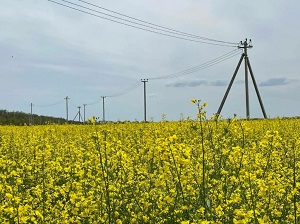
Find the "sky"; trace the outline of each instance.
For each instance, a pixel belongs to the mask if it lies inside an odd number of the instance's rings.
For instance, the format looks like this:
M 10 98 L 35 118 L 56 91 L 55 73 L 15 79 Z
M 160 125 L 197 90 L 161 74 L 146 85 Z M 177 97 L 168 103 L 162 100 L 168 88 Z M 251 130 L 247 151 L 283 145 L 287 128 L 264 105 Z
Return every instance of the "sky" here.
M 205 108 L 208 119 L 217 112 L 243 52 L 238 46 L 240 42 L 251 39 L 252 48 L 247 49 L 249 59 L 267 117 L 287 117 L 300 116 L 300 103 L 299 60 L 297 53 L 300 49 L 299 11 L 300 2 L 295 0 L 238 1 L 168 0 L 113 0 L 66 0 L 2 0 L 0 10 L 0 73 L 1 77 L 0 100 L 0 109 L 11 111 L 20 111 L 42 115 L 66 118 L 66 106 L 68 102 L 68 120 L 78 119 L 79 106 L 83 118 L 87 119 L 93 116 L 103 119 L 103 98 L 105 109 L 105 120 L 115 121 L 134 120 L 140 121 L 144 120 L 144 84 L 140 79 L 146 79 L 146 120 L 159 121 L 163 118 L 176 121 L 186 117 L 196 118 L 197 106 L 190 103 L 190 99 L 198 99 L 209 105 Z M 240 118 L 246 118 L 245 67 L 243 60 L 221 112 L 223 118 L 231 118 L 235 114 Z M 249 71 L 249 109 L 251 118 L 262 118 L 263 115 Z M 206 39 L 194 39 L 195 35 Z M 70 7 L 82 10 L 75 10 Z

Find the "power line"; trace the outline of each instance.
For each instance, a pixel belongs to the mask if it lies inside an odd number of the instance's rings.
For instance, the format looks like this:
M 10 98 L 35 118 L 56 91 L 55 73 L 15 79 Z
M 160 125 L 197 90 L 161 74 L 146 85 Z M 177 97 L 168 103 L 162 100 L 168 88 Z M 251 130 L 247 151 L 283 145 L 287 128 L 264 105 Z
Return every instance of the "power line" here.
M 73 103 L 71 99 L 69 99 L 69 102 L 71 105 L 72 106 L 75 108 L 78 108 L 78 105 L 77 107 L 78 103 L 77 105 Z
M 236 49 L 232 51 L 218 57 L 209 61 L 199 65 L 182 71 L 175 73 L 163 76 L 160 76 L 152 78 L 148 78 L 149 80 L 153 80 L 164 79 L 174 78 L 190 74 L 204 69 L 215 65 L 227 60 L 235 56 L 240 54 L 240 50 L 238 49 Z
M 188 75 L 188 74 L 196 72 L 212 66 L 222 62 L 231 58 L 235 56 L 240 54 L 240 50 L 239 49 L 235 49 L 235 50 L 229 52 L 214 59 L 197 66 L 191 68 L 175 73 L 163 76 L 156 77 L 152 78 L 148 78 L 147 80 L 153 80 L 164 79 L 175 78 L 181 76 Z M 132 91 L 142 85 L 143 84 L 139 81 L 136 82 L 127 88 L 121 91 L 111 95 L 105 96 L 108 97 L 116 97 L 127 94 L 128 93 Z
M 143 84 L 139 81 L 138 81 L 136 82 L 127 88 L 121 91 L 111 95 L 107 95 L 106 97 L 115 97 L 127 94 L 128 93 L 139 87 L 139 86 Z
M 50 0 L 48 0 L 48 1 L 73 10 L 103 19 L 113 22 L 117 23 L 134 28 L 149 32 L 154 33 L 161 35 L 179 39 L 188 41 L 195 42 L 212 45 L 221 46 L 231 47 L 235 47 L 239 44 L 237 43 L 236 43 L 221 41 L 216 40 L 202 37 L 177 31 L 172 31 L 172 29 L 166 28 L 162 29 L 154 27 L 131 21 L 114 16 L 93 9 L 80 5 L 64 0 L 60 0 L 69 4 L 71 4 L 69 5 L 63 4 L 56 1 Z M 113 19 L 109 18 L 95 14 L 94 14 L 95 12 L 101 14 L 114 18 L 116 19 Z M 71 5 L 88 10 L 92 11 L 93 13 L 77 8 L 70 6 Z M 157 25 L 157 27 L 163 27 L 158 25 Z M 127 24 L 131 23 L 136 25 Z M 117 21 L 120 20 L 122 21 Z M 125 22 L 120 22 L 123 21 Z M 147 28 L 142 28 L 145 27 Z M 190 39 L 193 38 L 195 39 Z
M 44 105 L 36 105 L 36 104 L 33 106 L 38 107 L 49 107 L 57 105 L 61 103 L 62 103 L 63 100 L 61 100 L 57 102 L 52 104 Z
M 160 76 L 152 78 L 148 78 L 148 80 L 153 80 L 164 79 L 175 78 L 181 76 L 187 75 L 204 69 L 220 63 L 233 57 L 239 54 L 240 54 L 240 49 L 236 49 L 234 50 L 229 52 L 216 58 L 204 63 L 182 71 L 175 73 L 163 76 Z M 111 95 L 110 95 L 105 96 L 109 98 L 121 96 L 127 94 L 142 85 L 143 84 L 139 81 L 136 82 L 125 89 L 119 92 L 117 92 Z M 94 105 L 100 102 L 99 98 L 98 100 L 95 101 L 91 103 L 84 105 Z M 58 104 L 62 102 L 61 101 L 57 102 L 58 103 L 42 106 L 36 106 L 39 107 L 53 106 Z M 70 101 L 70 102 L 73 107 L 77 107 L 77 106 Z
M 165 76 L 161 76 L 152 78 L 148 78 L 147 80 L 153 80 L 164 79 L 175 78 L 181 76 L 187 75 L 204 69 L 220 63 L 233 57 L 240 54 L 240 50 L 238 49 L 236 49 L 216 58 L 207 62 L 202 64 L 180 72 L 171 74 Z M 126 94 L 134 90 L 143 84 L 139 81 L 136 82 L 125 89 L 121 91 L 111 95 L 110 95 L 105 96 L 109 98 L 121 96 Z M 98 100 L 94 102 L 96 103 L 86 104 L 88 105 L 92 105 L 100 102 Z
M 133 17 L 111 10 L 105 8 L 82 0 L 77 0 L 79 1 L 97 8 L 99 8 L 106 11 L 122 16 L 133 20 L 147 24 L 152 26 L 161 28 L 165 30 L 171 31 L 182 35 L 185 36 L 191 37 L 208 41 L 217 42 L 227 44 L 232 44 L 236 46 L 238 44 L 236 43 L 230 42 L 217 40 L 209 38 L 199 36 L 191 34 L 185 32 L 179 31 L 155 24 L 148 22 L 143 20 L 137 19 Z
M 97 100 L 91 103 L 86 104 L 84 104 L 88 106 L 93 105 L 100 103 L 100 99 Z

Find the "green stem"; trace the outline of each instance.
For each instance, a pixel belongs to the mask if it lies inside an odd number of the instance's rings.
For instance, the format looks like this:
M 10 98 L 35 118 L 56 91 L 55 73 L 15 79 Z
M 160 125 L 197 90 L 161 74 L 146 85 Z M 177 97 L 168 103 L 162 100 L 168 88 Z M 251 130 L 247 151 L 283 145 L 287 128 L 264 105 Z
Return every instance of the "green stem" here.
M 42 180 L 42 190 L 43 188 L 42 193 L 42 212 L 43 218 L 42 223 L 44 223 L 45 215 L 45 202 L 46 198 L 45 195 L 46 197 L 45 190 L 45 164 L 44 151 L 43 149 L 42 160 L 42 177 L 43 175 Z
M 178 179 L 178 183 L 179 185 L 180 191 L 183 201 L 184 205 L 186 205 L 186 202 L 183 191 L 183 187 L 182 187 L 180 175 L 178 171 L 177 166 L 173 152 L 171 148 L 172 147 L 169 147 L 170 149 L 171 154 L 172 158 L 176 173 Z M 185 218 L 189 219 L 189 215 L 188 208 L 185 212 L 187 217 Z
M 205 163 L 205 157 L 204 140 L 203 128 L 202 119 L 202 113 L 201 109 L 198 104 L 199 115 L 200 123 L 201 140 L 202 152 L 202 186 L 203 202 L 203 206 L 205 209 L 204 213 L 206 216 L 207 211 L 208 207 L 207 209 L 206 197 L 206 193 L 205 184 L 206 186 L 205 179 L 205 168 L 206 170 Z
M 296 164 L 295 166 L 296 162 L 295 149 L 295 142 L 293 145 L 293 189 L 297 188 L 296 187 Z M 296 196 L 296 192 L 293 196 L 293 200 L 294 212 L 294 223 L 297 224 L 297 211 Z
M 250 193 L 251 200 L 253 212 L 254 218 L 254 223 L 258 223 L 256 215 L 256 210 L 255 212 L 256 208 L 256 204 L 254 200 L 254 196 L 252 190 L 252 185 L 250 175 L 249 173 L 249 179 Z
M 104 130 L 104 146 L 105 160 L 105 164 L 104 164 L 101 151 L 101 146 L 100 148 L 98 137 L 98 133 L 95 141 L 96 145 L 99 155 L 101 169 L 104 182 L 105 186 L 105 199 L 107 207 L 108 221 L 109 224 L 111 224 L 112 223 L 111 218 L 111 212 L 110 201 L 109 186 L 108 169 L 107 164 L 108 166 L 107 158 L 106 145 L 106 133 Z M 106 170 L 105 168 L 106 166 Z
M 106 132 L 104 132 L 104 151 L 105 159 L 106 175 L 105 181 L 106 195 L 106 201 L 108 209 L 108 214 L 109 224 L 112 223 L 111 216 L 111 206 L 110 199 L 109 184 L 108 167 L 108 160 L 106 148 Z

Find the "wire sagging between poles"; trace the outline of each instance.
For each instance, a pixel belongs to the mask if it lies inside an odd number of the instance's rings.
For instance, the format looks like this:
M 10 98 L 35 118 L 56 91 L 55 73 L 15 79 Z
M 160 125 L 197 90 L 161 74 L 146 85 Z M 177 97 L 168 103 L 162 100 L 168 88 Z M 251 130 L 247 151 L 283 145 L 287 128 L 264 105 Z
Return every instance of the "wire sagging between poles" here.
M 90 6 L 88 7 L 65 0 L 60 0 L 61 2 L 56 1 L 52 0 L 48 0 L 49 2 L 83 13 L 103 19 L 120 24 L 141 30 L 166 36 L 183 40 L 213 45 L 231 47 L 237 47 L 239 43 L 217 40 L 213 39 L 191 34 L 161 26 L 151 23 L 138 19 L 110 10 L 104 8 L 90 3 L 89 2 L 80 0 L 82 2 Z M 119 15 L 117 16 L 102 12 L 96 9 L 96 8 L 100 9 Z M 126 19 L 119 17 L 120 16 L 126 17 Z M 93 6 L 94 8 L 89 8 Z M 64 4 L 60 2 L 66 3 Z
M 167 79 L 174 78 L 190 74 L 204 69 L 215 65 L 227 60 L 237 55 L 239 55 L 241 50 L 240 49 L 236 49 L 234 50 L 229 52 L 216 58 L 204 63 L 199 65 L 182 71 L 175 73 L 163 76 L 154 77 L 152 78 L 147 78 L 150 80 Z
M 134 84 L 123 90 L 114 94 L 106 96 L 107 97 L 115 97 L 127 94 L 128 93 L 139 87 L 139 86 L 143 84 L 139 81 L 135 82 Z

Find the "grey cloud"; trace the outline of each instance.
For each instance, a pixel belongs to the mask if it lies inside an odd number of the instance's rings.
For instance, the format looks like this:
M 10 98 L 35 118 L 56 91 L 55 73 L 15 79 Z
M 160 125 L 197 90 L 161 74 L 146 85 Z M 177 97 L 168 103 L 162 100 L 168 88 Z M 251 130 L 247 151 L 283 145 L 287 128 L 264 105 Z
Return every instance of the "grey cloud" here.
M 178 80 L 176 81 L 167 83 L 166 86 L 169 87 L 189 87 L 206 86 L 224 86 L 228 85 L 228 82 L 223 80 L 218 80 L 211 82 L 206 81 L 208 80 Z
M 141 78 L 156 77 L 175 74 L 180 75 L 175 79 L 162 79 L 147 85 L 147 97 L 164 106 L 152 110 L 150 114 L 160 121 L 161 113 L 167 114 L 168 119 L 178 119 L 178 115 L 181 111 L 187 116 L 194 116 L 193 107 L 179 107 L 178 100 L 185 100 L 192 92 L 205 87 L 206 95 L 215 97 L 217 91 L 227 87 L 234 69 L 237 64 L 239 56 L 234 57 L 213 66 L 206 70 L 199 70 L 191 76 L 185 76 L 178 71 L 195 71 L 205 63 L 220 56 L 220 62 L 232 54 L 222 55 L 234 49 L 223 48 L 207 44 L 195 43 L 147 32 L 111 22 L 69 9 L 47 1 L 26 0 L 28 1 L 2 1 L 0 9 L 0 21 L 1 33 L 0 37 L 2 86 L 0 94 L 10 96 L 0 98 L 1 107 L 10 110 L 28 111 L 28 102 L 47 105 L 69 96 L 73 102 L 89 103 L 95 101 L 102 95 L 113 94 L 126 89 Z M 267 102 L 271 102 L 276 98 L 279 104 L 285 105 L 280 112 L 272 103 L 268 110 L 271 117 L 279 115 L 296 116 L 300 108 L 296 97 L 298 88 L 292 85 L 300 83 L 297 77 L 298 71 L 297 51 L 293 50 L 300 37 L 300 31 L 293 28 L 298 26 L 300 1 L 277 1 L 273 4 L 257 0 L 245 2 L 237 1 L 207 1 L 203 4 L 193 0 L 181 1 L 150 1 L 124 0 L 120 1 L 99 1 L 98 5 L 136 18 L 167 27 L 224 41 L 238 42 L 247 37 L 253 40 L 254 49 L 249 52 L 252 67 L 261 87 L 269 89 L 265 96 Z M 139 109 L 142 104 L 141 87 L 122 97 L 110 98 L 107 102 L 109 111 L 107 119 L 114 120 L 119 119 L 126 120 L 143 119 Z M 244 89 L 244 63 L 242 63 L 233 85 Z M 238 112 L 236 106 L 226 106 L 222 115 L 226 117 Z M 65 117 L 64 110 L 49 106 L 46 112 Z M 87 117 L 100 113 L 99 106 L 87 108 Z M 214 113 L 214 104 L 219 105 L 212 98 L 208 112 Z M 293 87 L 286 91 L 277 91 L 276 87 Z M 246 32 L 244 21 L 247 21 L 247 31 L 251 36 L 240 35 Z M 243 104 L 243 98 L 238 97 L 236 104 Z M 188 93 L 179 94 L 178 91 L 187 89 Z M 22 89 L 22 98 L 16 89 Z M 78 108 L 74 107 L 73 112 L 75 117 Z M 253 84 L 249 75 L 249 87 Z M 245 14 L 242 9 L 246 8 L 249 13 Z M 276 74 L 272 78 L 266 74 Z M 166 11 L 163 6 L 170 5 Z M 178 97 L 169 98 L 170 94 Z M 162 86 L 171 88 L 160 89 Z
M 223 80 L 218 80 L 210 83 L 212 84 L 210 85 L 215 86 L 224 86 L 228 85 L 228 82 Z
M 206 85 L 208 84 L 208 82 L 204 80 L 176 80 L 178 81 L 171 82 L 166 84 L 167 87 L 194 87 Z
M 272 78 L 260 83 L 259 86 L 263 86 L 261 87 L 267 86 L 271 86 L 286 85 L 292 82 L 294 80 L 292 80 L 285 78 Z

